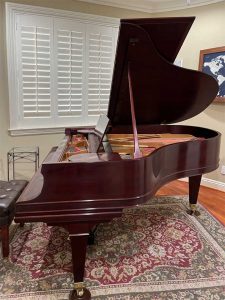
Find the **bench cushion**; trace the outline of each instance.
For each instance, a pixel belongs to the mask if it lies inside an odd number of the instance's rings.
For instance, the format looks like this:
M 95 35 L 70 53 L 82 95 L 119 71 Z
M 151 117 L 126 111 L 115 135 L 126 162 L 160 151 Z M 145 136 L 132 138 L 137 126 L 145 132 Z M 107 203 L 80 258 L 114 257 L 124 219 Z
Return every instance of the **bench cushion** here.
M 20 195 L 27 184 L 27 180 L 13 180 L 9 181 L 0 181 L 0 218 L 7 217 L 5 216 L 11 215 L 11 214 L 15 209 L 15 203 Z

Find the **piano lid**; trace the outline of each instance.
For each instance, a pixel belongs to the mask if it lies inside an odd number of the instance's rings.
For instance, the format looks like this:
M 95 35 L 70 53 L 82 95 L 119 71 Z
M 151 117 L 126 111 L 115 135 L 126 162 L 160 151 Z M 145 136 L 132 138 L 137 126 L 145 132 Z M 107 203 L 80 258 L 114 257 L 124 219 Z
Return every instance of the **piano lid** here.
M 121 20 L 111 90 L 108 114 L 112 126 L 121 125 L 131 125 L 131 118 L 128 79 L 128 65 L 129 63 L 134 98 L 134 102 L 137 124 L 162 124 L 178 122 L 192 117 L 203 111 L 213 100 L 216 96 L 218 91 L 218 85 L 215 79 L 204 73 L 197 71 L 186 69 L 173 65 L 175 59 L 192 24 L 195 18 L 193 17 L 184 17 L 180 18 L 135 19 Z

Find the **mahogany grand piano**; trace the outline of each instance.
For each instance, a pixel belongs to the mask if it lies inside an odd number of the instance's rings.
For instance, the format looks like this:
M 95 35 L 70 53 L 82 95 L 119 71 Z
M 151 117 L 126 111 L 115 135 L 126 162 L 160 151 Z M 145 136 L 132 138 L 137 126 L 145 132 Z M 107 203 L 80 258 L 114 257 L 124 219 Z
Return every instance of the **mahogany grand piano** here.
M 90 299 L 90 292 L 83 284 L 86 249 L 90 233 L 96 225 L 122 215 L 123 208 L 140 204 L 151 198 L 161 186 L 175 179 L 189 176 L 189 188 L 190 214 L 196 214 L 196 204 L 202 174 L 213 171 L 218 167 L 220 143 L 220 134 L 214 130 L 192 126 L 176 125 L 169 125 L 192 117 L 200 113 L 213 101 L 218 91 L 217 82 L 211 77 L 201 72 L 186 69 L 173 65 L 174 61 L 193 22 L 193 17 L 179 18 L 137 19 L 121 20 L 108 112 L 109 121 L 104 137 L 98 134 L 93 129 L 68 128 L 65 137 L 58 147 L 52 149 L 18 200 L 16 207 L 16 222 L 45 222 L 50 225 L 60 225 L 68 230 L 72 249 L 74 288 L 70 295 L 71 299 Z

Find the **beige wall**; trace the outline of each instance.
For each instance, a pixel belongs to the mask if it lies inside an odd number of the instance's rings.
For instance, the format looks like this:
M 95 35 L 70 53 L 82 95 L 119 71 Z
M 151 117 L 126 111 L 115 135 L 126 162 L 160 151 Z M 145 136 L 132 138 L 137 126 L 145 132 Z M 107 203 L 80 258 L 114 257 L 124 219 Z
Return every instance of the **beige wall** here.
M 225 2 L 196 8 L 177 11 L 154 15 L 157 17 L 165 17 L 188 16 L 196 16 L 196 19 L 190 31 L 178 56 L 178 57 L 183 59 L 183 66 L 192 69 L 198 69 L 199 57 L 199 53 L 201 49 L 215 48 L 216 47 L 225 46 Z M 225 104 L 220 104 L 212 104 L 202 113 L 195 117 L 184 122 L 184 124 L 193 125 L 210 128 L 218 131 L 222 133 L 221 149 L 220 156 L 221 159 L 220 166 L 217 170 L 204 176 L 208 178 L 220 181 L 225 183 L 225 175 L 221 175 L 221 164 L 225 165 Z
M 225 32 L 224 34 L 225 22 L 224 14 L 225 12 L 225 4 L 212 5 L 201 8 L 191 9 L 164 14 L 162 16 L 174 16 L 195 15 L 197 18 L 179 55 L 184 61 L 184 67 L 197 69 L 198 64 L 199 50 L 214 47 L 225 45 Z M 61 139 L 63 135 L 59 134 L 13 137 L 9 136 L 7 131 L 9 127 L 9 113 L 7 83 L 7 70 L 6 61 L 5 38 L 5 31 L 4 0 L 0 0 L 0 108 L 0 178 L 6 178 L 6 154 L 9 149 L 14 146 L 25 146 L 40 145 L 41 161 L 52 146 L 57 145 Z M 18 0 L 13 2 L 69 10 L 81 12 L 121 18 L 142 17 L 147 17 L 151 15 L 145 13 L 116 8 L 112 8 L 70 0 Z M 185 123 L 189 124 L 212 128 L 221 132 L 224 136 L 222 140 L 221 161 L 225 165 L 225 104 L 212 104 L 205 112 Z M 225 182 L 225 176 L 222 176 L 218 170 L 206 176 L 206 177 Z M 18 169 L 23 175 L 30 171 L 28 167 L 24 166 L 24 170 Z

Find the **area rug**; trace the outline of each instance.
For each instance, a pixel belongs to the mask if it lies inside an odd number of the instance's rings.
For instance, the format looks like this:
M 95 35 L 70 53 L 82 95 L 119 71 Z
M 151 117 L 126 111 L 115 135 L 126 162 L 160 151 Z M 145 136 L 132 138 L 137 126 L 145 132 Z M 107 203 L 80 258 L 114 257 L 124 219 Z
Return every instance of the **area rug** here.
M 156 197 L 150 200 L 146 204 L 124 210 L 123 217 L 115 219 L 108 223 L 100 224 L 96 233 L 95 245 L 88 246 L 85 271 L 85 281 L 92 294 L 92 299 L 99 300 L 105 299 L 109 300 L 174 299 L 225 300 L 225 227 L 216 220 L 203 208 L 199 207 L 201 215 L 197 217 L 188 215 L 186 211 L 188 204 L 188 197 Z M 31 223 L 14 231 L 10 246 L 10 260 L 0 259 L 0 299 L 49 300 L 66 300 L 73 286 L 70 244 L 68 238 L 68 233 L 60 227 L 48 227 L 42 223 Z

